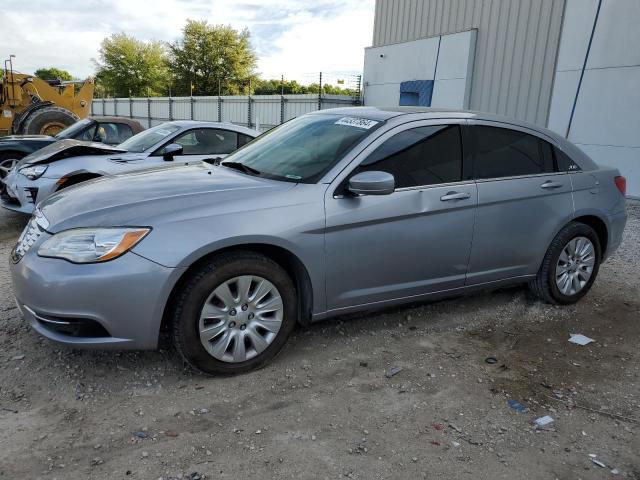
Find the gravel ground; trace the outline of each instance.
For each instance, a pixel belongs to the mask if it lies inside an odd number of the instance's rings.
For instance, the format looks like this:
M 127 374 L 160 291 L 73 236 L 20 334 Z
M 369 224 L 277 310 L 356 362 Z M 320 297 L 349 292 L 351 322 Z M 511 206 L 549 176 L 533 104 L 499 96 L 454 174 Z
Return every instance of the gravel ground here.
M 434 303 L 334 319 L 296 332 L 275 362 L 261 371 L 230 378 L 203 378 L 185 369 L 173 349 L 150 352 L 92 352 L 63 349 L 37 336 L 24 324 L 14 306 L 6 261 L 0 265 L 0 478 L 188 479 L 207 478 L 536 478 L 563 479 L 640 478 L 640 356 L 637 343 L 640 336 L 640 203 L 629 203 L 630 217 L 622 247 L 603 267 L 592 291 L 578 305 L 560 308 L 539 303 L 522 287 Z M 0 255 L 6 259 L 25 219 L 2 211 L 0 215 Z M 582 333 L 597 340 L 586 347 L 568 343 L 569 333 Z M 530 421 L 547 414 L 556 421 L 542 428 L 535 428 Z M 520 413 L 508 406 L 508 400 L 517 400 L 527 409 Z M 394 366 L 403 369 L 389 379 L 384 374 Z M 484 360 L 491 356 L 498 361 L 492 365 Z

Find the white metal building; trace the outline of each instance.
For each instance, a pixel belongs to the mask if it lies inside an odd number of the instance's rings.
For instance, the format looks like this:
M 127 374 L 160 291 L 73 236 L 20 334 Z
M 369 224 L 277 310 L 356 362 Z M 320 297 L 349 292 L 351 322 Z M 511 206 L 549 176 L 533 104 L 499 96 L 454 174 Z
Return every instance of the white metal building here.
M 409 105 L 461 108 L 498 113 L 546 126 L 567 137 L 600 163 L 615 166 L 628 178 L 628 195 L 640 197 L 640 27 L 640 0 L 376 0 L 373 45 L 365 50 L 364 87 L 364 104 L 386 106 Z

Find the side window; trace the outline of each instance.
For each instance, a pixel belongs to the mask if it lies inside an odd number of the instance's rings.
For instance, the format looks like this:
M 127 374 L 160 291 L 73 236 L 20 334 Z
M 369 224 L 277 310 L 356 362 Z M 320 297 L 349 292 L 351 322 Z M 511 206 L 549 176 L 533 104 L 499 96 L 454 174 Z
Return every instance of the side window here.
M 83 141 L 87 141 L 91 142 L 95 141 L 96 128 L 96 124 L 95 123 L 90 126 L 90 127 L 83 130 L 77 134 L 74 138 L 75 139 Z
M 238 142 L 238 133 L 233 131 L 214 129 L 196 129 L 187 132 L 173 140 L 171 143 L 177 143 L 183 146 L 183 155 L 229 154 L 236 150 Z
M 238 148 L 242 147 L 243 146 L 253 140 L 253 137 L 240 133 L 238 135 Z
M 113 145 L 116 145 L 125 141 L 133 135 L 132 129 L 129 125 L 118 123 L 100 123 L 97 131 L 97 135 L 102 143 Z
M 473 160 L 473 166 L 474 178 L 480 179 L 539 174 L 555 172 L 552 147 L 548 142 L 523 132 L 497 127 L 473 126 L 468 129 L 470 133 L 470 150 Z
M 566 154 L 559 149 L 554 147 L 554 151 L 558 168 L 559 171 L 564 172 L 579 171 L 580 167 Z
M 378 170 L 394 174 L 397 188 L 421 186 L 461 181 L 462 177 L 462 151 L 460 130 L 457 125 L 438 125 L 414 128 L 397 134 L 389 139 L 381 145 L 366 159 L 361 164 L 355 172 Z

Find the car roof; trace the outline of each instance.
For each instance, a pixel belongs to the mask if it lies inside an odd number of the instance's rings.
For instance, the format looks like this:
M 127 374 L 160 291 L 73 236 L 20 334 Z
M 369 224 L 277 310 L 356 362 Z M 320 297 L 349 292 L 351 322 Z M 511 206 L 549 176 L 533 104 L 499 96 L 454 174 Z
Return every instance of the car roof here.
M 407 117 L 407 121 L 438 119 L 463 119 L 491 121 L 532 130 L 553 139 L 558 143 L 563 144 L 567 143 L 565 138 L 546 128 L 510 117 L 491 113 L 467 110 L 439 108 L 413 106 L 387 107 L 363 106 L 365 107 L 342 107 L 311 112 L 310 115 L 327 114 L 361 117 L 378 121 L 385 121 L 393 119 L 402 124 L 403 117 Z
M 228 122 L 214 122 L 208 121 L 186 120 L 175 120 L 173 121 L 163 122 L 162 125 L 174 125 L 184 129 L 197 127 L 212 128 L 219 128 L 228 129 L 243 133 L 246 133 L 255 137 L 261 133 L 249 127 Z
M 132 118 L 127 117 L 113 116 L 90 116 L 89 118 L 96 121 L 103 122 L 120 123 L 129 125 L 135 133 L 141 132 L 144 128 L 141 123 L 137 120 Z
M 508 117 L 490 113 L 466 110 L 412 106 L 386 107 L 365 106 L 363 107 L 344 107 L 311 112 L 310 114 L 328 114 L 357 116 L 375 120 L 383 121 L 392 118 L 411 115 L 426 119 L 439 119 L 443 118 L 462 119 L 480 119 L 484 120 L 506 122 L 529 127 L 533 125 Z

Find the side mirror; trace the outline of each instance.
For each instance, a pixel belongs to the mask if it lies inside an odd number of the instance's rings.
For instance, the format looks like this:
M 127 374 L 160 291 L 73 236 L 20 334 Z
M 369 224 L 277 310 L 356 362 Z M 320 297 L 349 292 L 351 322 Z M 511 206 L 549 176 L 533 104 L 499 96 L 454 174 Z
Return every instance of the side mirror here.
M 358 195 L 387 195 L 393 193 L 395 189 L 395 180 L 393 175 L 389 173 L 381 171 L 365 171 L 357 174 L 350 178 L 348 186 L 348 190 L 352 193 Z
M 163 157 L 164 161 L 174 161 L 174 156 L 183 154 L 183 146 L 175 143 L 165 146 L 163 153 Z

